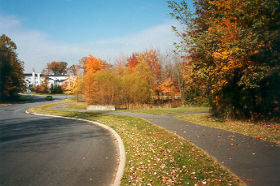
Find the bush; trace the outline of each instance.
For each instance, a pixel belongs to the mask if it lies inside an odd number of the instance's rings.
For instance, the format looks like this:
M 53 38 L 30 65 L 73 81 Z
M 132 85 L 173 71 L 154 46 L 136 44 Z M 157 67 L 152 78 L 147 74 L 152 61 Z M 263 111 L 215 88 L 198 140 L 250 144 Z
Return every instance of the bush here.
M 46 96 L 45 99 L 47 101 L 52 101 L 53 99 L 53 97 L 51 96 Z
M 43 85 L 40 85 L 36 87 L 35 90 L 36 93 L 48 93 L 48 88 L 47 87 Z
M 51 86 L 50 90 L 51 94 L 62 94 L 63 92 L 62 88 L 60 87 L 62 86 L 56 85 L 51 85 Z

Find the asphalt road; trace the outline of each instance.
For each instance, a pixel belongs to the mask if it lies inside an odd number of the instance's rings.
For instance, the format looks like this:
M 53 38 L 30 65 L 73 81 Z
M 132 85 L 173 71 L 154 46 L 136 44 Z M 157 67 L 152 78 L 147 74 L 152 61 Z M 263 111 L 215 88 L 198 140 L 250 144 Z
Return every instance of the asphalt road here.
M 43 97 L 37 97 L 35 103 L 18 104 L 0 107 L 0 185 L 68 185 L 110 185 L 116 170 L 117 159 L 116 155 L 117 151 L 112 137 L 107 131 L 102 128 L 86 122 L 67 119 L 37 116 L 25 114 L 26 109 L 35 105 L 44 104 Z

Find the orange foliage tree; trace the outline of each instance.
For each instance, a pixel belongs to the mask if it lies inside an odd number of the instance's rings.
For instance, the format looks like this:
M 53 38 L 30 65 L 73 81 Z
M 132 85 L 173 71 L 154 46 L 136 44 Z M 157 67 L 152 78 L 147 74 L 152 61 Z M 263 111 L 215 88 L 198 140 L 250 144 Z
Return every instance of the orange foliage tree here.
M 98 71 L 105 69 L 105 63 L 99 59 L 94 57 L 91 55 L 89 55 L 85 60 L 84 67 L 83 65 L 84 71 L 84 75 L 83 80 L 84 78 L 83 84 L 84 82 L 83 91 L 83 95 L 85 99 L 88 104 L 94 104 L 98 103 L 99 99 L 97 94 L 98 90 L 97 81 L 95 80 L 95 76 Z
M 128 61 L 126 65 L 130 70 L 136 69 L 134 68 L 140 63 L 147 63 L 147 64 L 155 75 L 156 76 L 158 76 L 160 71 L 159 60 L 157 51 L 152 49 L 150 50 L 146 50 L 145 52 L 139 53 L 133 53 L 131 57 L 128 58 Z
M 67 74 L 67 62 L 58 62 L 54 61 L 52 62 L 47 64 L 47 66 L 43 71 L 44 74 L 55 75 L 63 75 Z

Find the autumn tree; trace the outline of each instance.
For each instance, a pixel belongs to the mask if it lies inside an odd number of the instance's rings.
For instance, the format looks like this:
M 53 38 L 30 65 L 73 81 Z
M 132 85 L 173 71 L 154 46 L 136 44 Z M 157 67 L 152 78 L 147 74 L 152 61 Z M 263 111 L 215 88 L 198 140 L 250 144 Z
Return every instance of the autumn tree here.
M 80 68 L 79 69 L 79 65 L 72 65 L 68 68 L 67 69 L 67 74 L 71 76 L 77 76 L 78 72 Z
M 160 71 L 159 60 L 158 53 L 156 50 L 150 49 L 152 50 L 147 50 L 144 52 L 137 53 L 133 53 L 131 57 L 128 58 L 128 61 L 126 65 L 130 70 L 136 69 L 135 68 L 138 64 L 143 63 L 145 62 L 150 68 L 155 75 L 156 76 L 158 76 Z
M 152 74 L 154 75 L 150 76 L 146 76 L 150 78 L 149 80 L 148 80 L 153 89 L 153 93 L 157 94 L 158 87 L 160 83 L 160 75 L 161 67 L 159 63 L 159 56 L 158 51 L 152 49 L 150 50 L 145 50 L 144 52 L 134 53 L 133 53 L 131 57 L 128 58 L 126 66 L 131 73 L 134 73 L 135 70 L 138 65 L 140 65 L 138 68 L 146 66 L 148 69 L 147 73 Z M 145 73 L 144 70 L 143 73 Z
M 90 55 L 81 59 L 79 65 L 83 70 L 82 90 L 84 98 L 88 104 L 113 104 L 117 106 L 122 106 L 124 105 L 128 108 L 140 106 L 144 104 L 159 103 L 163 103 L 159 100 L 162 98 L 167 97 L 166 101 L 173 100 L 180 96 L 180 88 L 184 93 L 183 64 L 183 60 L 177 58 L 173 56 L 168 59 L 170 63 L 166 64 L 160 63 L 160 55 L 154 50 L 148 50 L 138 53 L 134 53 L 128 58 L 123 58 L 118 60 L 117 64 L 113 67 L 101 60 Z M 73 83 L 66 86 L 67 92 L 72 93 L 74 85 Z
M 18 94 L 18 93 L 24 89 L 24 81 L 23 66 L 23 62 L 18 59 L 16 52 L 16 44 L 7 36 L 3 34 L 0 38 L 0 101 L 6 101 L 6 100 L 15 98 Z
M 133 53 L 131 57 L 129 57 L 126 64 L 127 70 L 123 76 L 123 87 L 127 87 L 124 89 L 129 91 L 123 91 L 123 94 L 127 104 L 134 103 L 141 104 L 146 103 L 151 97 L 153 92 L 156 92 L 160 83 L 159 81 L 160 73 L 160 69 L 158 53 L 156 50 L 146 50 L 145 52 Z
M 67 70 L 67 74 L 69 75 L 68 79 L 63 83 L 62 87 L 64 90 L 66 94 L 74 94 L 76 88 L 77 88 L 79 81 L 78 82 L 79 76 L 79 72 L 80 68 L 79 65 L 71 65 Z M 78 99 L 78 96 L 77 97 Z
M 58 62 L 54 61 L 50 63 L 47 63 L 47 67 L 43 70 L 43 74 L 52 75 L 66 75 L 67 73 L 67 62 Z
M 48 86 L 49 82 L 48 84 L 49 80 L 48 78 L 45 74 L 44 77 L 44 78 L 42 82 L 39 86 L 35 87 L 35 92 L 38 93 L 48 93 L 49 91 L 49 84 Z
M 173 100 L 175 97 L 175 95 L 181 98 L 183 102 L 185 97 L 185 92 L 186 86 L 184 76 L 185 71 L 184 67 L 184 61 L 182 57 L 176 54 L 172 53 L 168 53 L 165 55 L 161 55 L 160 58 L 161 68 L 160 89 L 161 93 L 171 96 Z
M 98 102 L 99 104 L 112 105 L 119 105 L 120 103 L 119 97 L 120 95 L 121 84 L 120 76 L 115 72 L 111 69 L 104 69 L 99 71 L 95 74 L 94 79 L 96 83 L 97 90 L 96 95 L 98 98 Z
M 172 100 L 175 99 L 176 93 L 180 92 L 179 91 L 177 84 L 177 83 L 170 78 L 169 78 L 165 80 L 160 84 L 159 88 L 160 87 L 161 92 L 170 97 L 171 97 Z
M 74 89 L 76 85 L 76 76 L 70 76 L 63 84 L 64 89 L 66 94 L 72 94 L 74 93 Z
M 105 69 L 106 65 L 101 59 L 93 57 L 92 55 L 89 55 L 86 59 L 83 66 L 84 70 L 84 74 L 83 81 L 84 82 L 83 93 L 85 99 L 88 104 L 96 104 L 99 102 L 98 91 L 98 84 L 95 78 L 96 73 L 101 70 Z
M 121 77 L 121 92 L 120 96 L 123 102 L 129 109 L 131 104 L 141 104 L 148 103 L 148 102 L 151 97 L 153 91 L 154 75 L 151 70 L 150 66 L 145 62 L 138 64 L 133 71 L 133 73 L 131 73 L 131 71 L 127 69 L 123 74 Z
M 76 77 L 75 75 L 75 81 L 73 83 L 70 92 L 71 90 L 70 94 L 72 94 L 76 96 L 76 100 L 78 101 L 83 100 L 80 98 L 82 98 L 84 86 L 84 80 L 82 76 L 81 75 L 77 75 Z
M 280 3 L 278 0 L 260 1 L 250 0 L 246 1 L 242 0 L 230 0 L 226 1 L 220 0 L 195 0 L 196 12 L 192 15 L 188 9 L 186 1 L 173 1 L 169 2 L 169 6 L 172 10 L 171 15 L 178 19 L 185 27 L 184 31 L 179 31 L 174 26 L 174 29 L 181 38 L 181 42 L 177 45 L 178 49 L 191 59 L 191 78 L 198 80 L 197 83 L 205 83 L 208 97 L 212 112 L 215 115 L 226 117 L 259 119 L 265 117 L 271 118 L 279 115 L 280 99 L 280 92 L 279 88 L 280 76 L 279 72 L 280 68 L 279 59 L 280 54 L 279 50 L 280 36 Z

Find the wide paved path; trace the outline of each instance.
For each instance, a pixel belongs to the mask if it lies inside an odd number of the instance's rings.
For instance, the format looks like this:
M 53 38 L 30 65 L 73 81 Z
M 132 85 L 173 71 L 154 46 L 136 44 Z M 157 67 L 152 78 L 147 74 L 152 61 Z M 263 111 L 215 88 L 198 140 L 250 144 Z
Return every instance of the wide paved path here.
M 86 122 L 66 119 L 28 115 L 24 113 L 26 109 L 35 105 L 42 104 L 45 102 L 38 102 L 36 103 L 18 104 L 0 107 L 0 185 L 57 185 L 79 185 L 110 185 L 114 176 L 117 162 L 116 149 L 112 137 L 107 131 L 102 128 Z

